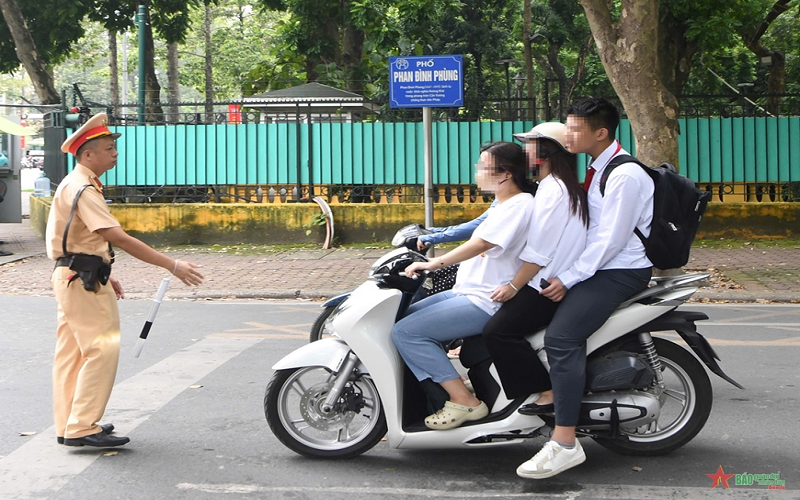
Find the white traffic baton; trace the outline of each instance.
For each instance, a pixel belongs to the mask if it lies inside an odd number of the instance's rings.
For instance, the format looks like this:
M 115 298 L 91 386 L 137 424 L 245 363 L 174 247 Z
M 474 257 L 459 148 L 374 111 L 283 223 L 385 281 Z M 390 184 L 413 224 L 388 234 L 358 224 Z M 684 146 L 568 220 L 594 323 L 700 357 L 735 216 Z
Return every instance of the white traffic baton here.
M 144 343 L 147 338 L 162 300 L 168 288 L 170 279 L 169 277 L 163 278 L 150 311 L 135 346 L 133 357 L 138 358 L 142 350 Z

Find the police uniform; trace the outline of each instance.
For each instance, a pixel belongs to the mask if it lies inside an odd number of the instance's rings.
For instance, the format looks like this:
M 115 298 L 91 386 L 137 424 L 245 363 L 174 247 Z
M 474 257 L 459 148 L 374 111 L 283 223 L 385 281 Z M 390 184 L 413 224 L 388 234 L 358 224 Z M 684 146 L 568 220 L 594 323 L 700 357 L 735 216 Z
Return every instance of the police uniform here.
M 55 429 L 59 439 L 77 439 L 103 431 L 97 423 L 103 415 L 115 380 L 119 355 L 120 337 L 120 321 L 115 292 L 110 281 L 97 280 L 91 292 L 69 261 L 69 256 L 77 254 L 102 258 L 102 264 L 110 265 L 112 258 L 110 245 L 96 230 L 121 226 L 109 210 L 102 193 L 102 185 L 91 169 L 77 163 L 74 170 L 65 177 L 56 190 L 50 210 L 46 232 L 47 255 L 57 263 L 52 275 L 52 285 L 58 305 L 58 326 L 53 372 Z M 106 115 L 102 113 L 93 117 L 62 145 L 62 151 L 75 154 L 80 146 L 91 139 L 108 135 L 116 138 L 120 134 L 112 134 L 106 126 Z M 81 189 L 83 189 L 74 208 L 73 204 Z M 68 231 L 64 242 L 65 231 L 69 223 Z

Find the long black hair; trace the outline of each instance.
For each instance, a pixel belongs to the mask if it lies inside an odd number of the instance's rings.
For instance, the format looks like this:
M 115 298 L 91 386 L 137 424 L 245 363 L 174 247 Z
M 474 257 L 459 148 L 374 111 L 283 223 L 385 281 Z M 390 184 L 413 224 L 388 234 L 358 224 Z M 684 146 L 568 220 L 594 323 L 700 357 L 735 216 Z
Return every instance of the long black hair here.
M 488 152 L 494 159 L 494 166 L 498 171 L 510 173 L 515 184 L 521 191 L 534 195 L 536 191 L 537 185 L 529 181 L 527 177 L 527 159 L 524 151 L 522 147 L 514 143 L 503 141 L 497 141 L 482 146 L 480 152 Z
M 587 228 L 589 220 L 589 214 L 586 194 L 578 180 L 577 173 L 577 155 L 566 152 L 559 144 L 550 139 L 541 138 L 535 140 L 537 151 L 536 157 L 550 159 L 550 174 L 562 181 L 567 189 L 572 213 L 579 216 Z

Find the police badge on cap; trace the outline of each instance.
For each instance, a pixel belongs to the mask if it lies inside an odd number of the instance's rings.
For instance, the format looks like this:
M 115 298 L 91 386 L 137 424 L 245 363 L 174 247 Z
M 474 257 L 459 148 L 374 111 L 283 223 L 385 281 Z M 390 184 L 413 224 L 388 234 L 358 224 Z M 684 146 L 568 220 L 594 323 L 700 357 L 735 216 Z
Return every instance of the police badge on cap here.
M 79 148 L 84 144 L 90 140 L 105 136 L 110 136 L 115 139 L 122 135 L 119 133 L 113 133 L 107 128 L 108 121 L 108 117 L 106 113 L 100 113 L 93 116 L 82 126 L 74 133 L 65 140 L 61 147 L 62 152 L 76 155 Z

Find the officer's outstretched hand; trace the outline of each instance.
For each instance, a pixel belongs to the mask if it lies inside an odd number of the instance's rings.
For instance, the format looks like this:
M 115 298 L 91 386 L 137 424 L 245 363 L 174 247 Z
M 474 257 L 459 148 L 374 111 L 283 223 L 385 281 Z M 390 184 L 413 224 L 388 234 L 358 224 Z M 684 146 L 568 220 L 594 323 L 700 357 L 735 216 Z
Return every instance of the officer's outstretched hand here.
M 110 275 L 109 280 L 115 293 L 117 300 L 124 299 L 125 297 L 123 288 L 120 282 L 114 277 Z
M 200 265 L 184 261 L 176 260 L 175 268 L 173 275 L 180 279 L 186 286 L 199 285 L 203 282 L 204 277 L 197 269 L 201 267 Z

